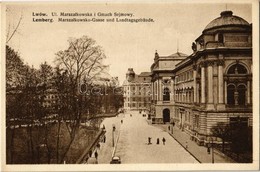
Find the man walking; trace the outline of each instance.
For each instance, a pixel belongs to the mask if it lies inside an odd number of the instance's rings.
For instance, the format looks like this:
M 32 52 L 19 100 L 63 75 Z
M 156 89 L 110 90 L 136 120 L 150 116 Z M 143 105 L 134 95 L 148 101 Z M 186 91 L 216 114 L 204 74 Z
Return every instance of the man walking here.
M 148 145 L 151 144 L 152 144 L 151 141 L 151 137 L 148 137 Z
M 98 158 L 98 154 L 96 150 L 95 155 L 96 160 Z
M 162 143 L 163 141 L 163 145 L 165 145 L 166 140 L 163 136 Z
M 157 138 L 157 144 L 159 144 L 160 140 L 161 139 Z

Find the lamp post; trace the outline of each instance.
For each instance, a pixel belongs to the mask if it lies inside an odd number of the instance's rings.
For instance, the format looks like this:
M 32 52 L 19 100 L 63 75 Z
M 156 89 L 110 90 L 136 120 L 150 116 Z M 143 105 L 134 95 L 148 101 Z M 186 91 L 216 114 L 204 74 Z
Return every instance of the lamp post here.
M 212 155 L 212 163 L 214 163 L 214 152 L 213 141 L 213 137 L 211 137 L 211 141 Z
M 115 143 L 114 142 L 114 134 L 115 128 L 116 130 L 114 123 L 112 126 L 112 146 L 113 148 Z

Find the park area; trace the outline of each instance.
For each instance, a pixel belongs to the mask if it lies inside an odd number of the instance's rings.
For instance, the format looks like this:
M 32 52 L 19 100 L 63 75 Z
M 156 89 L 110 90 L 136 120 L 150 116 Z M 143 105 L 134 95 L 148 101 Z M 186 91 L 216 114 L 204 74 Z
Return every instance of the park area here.
M 64 121 L 48 123 L 43 125 L 28 125 L 23 127 L 15 128 L 17 127 L 7 128 L 6 131 L 6 156 L 7 164 L 58 164 L 62 163 L 75 164 L 78 159 L 87 147 L 92 143 L 96 136 L 99 131 L 99 126 L 103 119 L 102 118 L 98 118 L 92 120 L 87 123 L 81 123 L 78 128 L 73 129 L 69 123 L 68 125 L 68 121 Z

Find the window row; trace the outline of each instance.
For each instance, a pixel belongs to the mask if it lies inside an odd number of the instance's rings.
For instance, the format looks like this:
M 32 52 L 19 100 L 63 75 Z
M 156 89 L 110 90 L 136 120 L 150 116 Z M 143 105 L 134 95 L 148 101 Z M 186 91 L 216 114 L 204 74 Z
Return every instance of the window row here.
M 193 70 L 189 70 L 189 71 L 184 72 L 180 74 L 176 77 L 176 83 L 187 81 L 194 79 L 193 78 Z
M 128 108 L 137 107 L 146 107 L 150 105 L 149 103 L 125 103 L 125 107 L 130 107 Z
M 185 90 L 183 91 L 176 91 L 175 96 L 175 101 L 177 102 L 192 103 L 194 102 L 194 95 L 193 90 Z
M 135 97 L 133 98 L 127 98 L 127 101 L 131 101 L 129 100 L 134 101 L 140 101 L 138 102 L 144 101 L 148 101 L 146 102 L 151 101 L 151 98 L 149 97 L 144 97 L 146 98 L 141 97 L 143 98 L 139 97 Z

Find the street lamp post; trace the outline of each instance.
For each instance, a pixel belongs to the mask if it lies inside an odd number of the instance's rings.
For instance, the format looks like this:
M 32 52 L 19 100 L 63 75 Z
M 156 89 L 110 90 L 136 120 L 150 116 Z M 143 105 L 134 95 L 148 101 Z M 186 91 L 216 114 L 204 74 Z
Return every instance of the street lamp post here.
M 112 146 L 113 148 L 115 143 L 114 142 L 114 134 L 115 128 L 116 130 L 114 123 L 112 126 Z
M 211 141 L 212 155 L 212 163 L 214 163 L 214 152 L 213 141 L 213 137 L 211 137 Z

